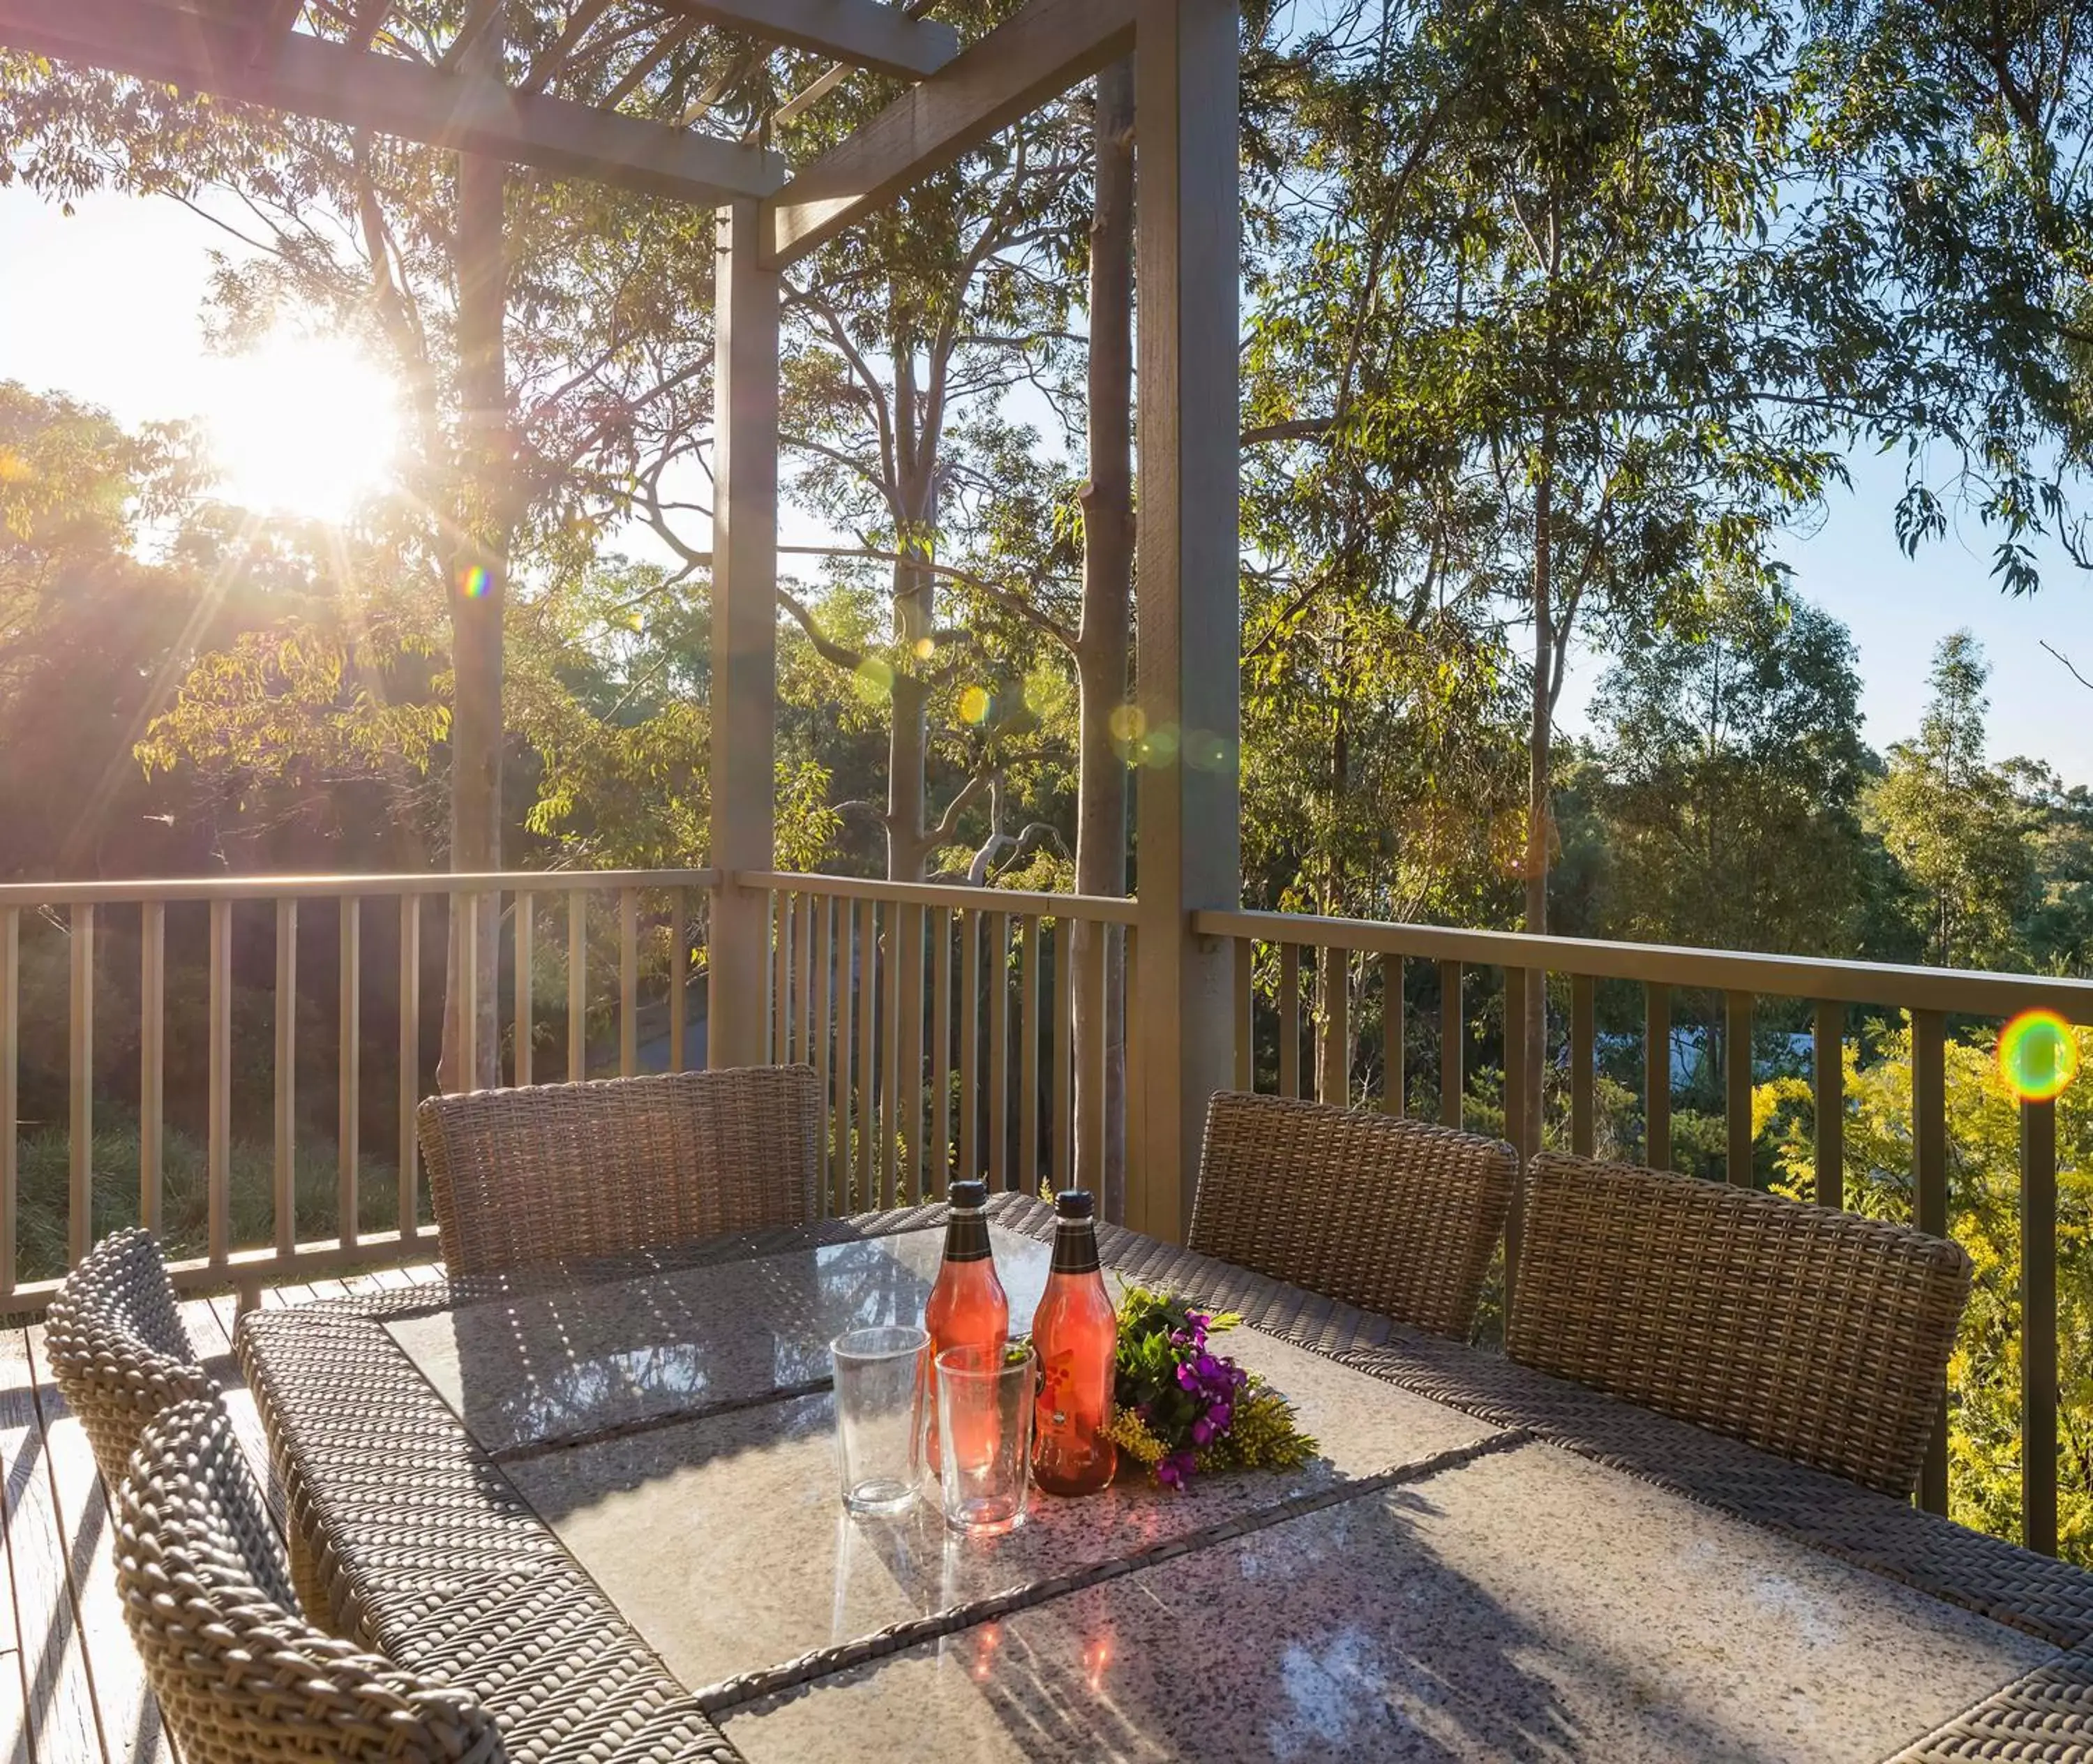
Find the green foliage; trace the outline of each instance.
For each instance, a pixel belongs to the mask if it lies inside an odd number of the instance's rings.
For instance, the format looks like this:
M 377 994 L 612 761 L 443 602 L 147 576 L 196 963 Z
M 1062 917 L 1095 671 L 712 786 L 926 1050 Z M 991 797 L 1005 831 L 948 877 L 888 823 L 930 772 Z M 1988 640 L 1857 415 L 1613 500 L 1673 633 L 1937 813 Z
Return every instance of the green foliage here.
M 1951 1499 L 1954 1517 L 2000 1536 L 2017 1536 L 2020 1521 L 2020 1311 L 2019 1103 L 1998 1071 L 1991 1032 L 1950 1038 L 1945 1054 L 1949 1230 L 1974 1261 L 1974 1288 L 1949 1369 Z M 2093 1562 L 2093 1095 L 2082 1081 L 2066 1090 L 2056 1105 L 2058 1229 L 2056 1240 L 2060 1447 L 2057 1463 L 2060 1549 L 2071 1559 Z M 1844 1047 L 1844 1201 L 1850 1210 L 1908 1222 L 1913 1213 L 1913 1121 L 1909 1029 L 1875 1026 L 1876 1056 L 1863 1061 L 1857 1043 Z M 1775 1142 L 1779 1191 L 1804 1200 L 1814 1194 L 1814 1143 L 1806 1084 L 1788 1078 L 1754 1091 L 1754 1124 Z M 2093 1068 L 2093 1030 L 2078 1029 L 2082 1073 Z
M 1932 673 L 1933 696 L 1918 739 L 1892 746 L 1887 774 L 1868 794 L 1867 813 L 1887 847 L 1916 891 L 1928 959 L 1942 965 L 1988 968 L 2017 966 L 2020 921 L 2033 904 L 2032 856 L 2023 838 L 2023 817 L 2009 774 L 1986 763 L 1984 685 L 1990 672 L 1980 648 L 1966 631 L 1949 635 L 1939 646 Z

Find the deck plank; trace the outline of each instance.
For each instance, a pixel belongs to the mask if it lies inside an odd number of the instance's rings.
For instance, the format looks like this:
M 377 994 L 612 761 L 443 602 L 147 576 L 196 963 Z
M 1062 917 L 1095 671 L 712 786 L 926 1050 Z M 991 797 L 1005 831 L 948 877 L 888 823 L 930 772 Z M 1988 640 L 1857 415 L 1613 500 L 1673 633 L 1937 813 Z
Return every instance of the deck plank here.
M 69 1564 L 103 1752 L 112 1761 L 136 1760 L 138 1764 L 156 1764 L 171 1757 L 162 1740 L 160 1716 L 125 1622 L 113 1566 L 114 1534 L 110 1513 L 84 1428 L 64 1402 L 50 1376 L 41 1324 L 28 1330 L 30 1367 Z
M 42 1428 L 25 1329 L 13 1327 L 0 1337 L 0 1450 L 5 1456 L 8 1543 L 20 1623 L 28 1746 L 37 1764 L 108 1764 L 98 1724 L 89 1662 L 76 1599 L 74 1580 Z

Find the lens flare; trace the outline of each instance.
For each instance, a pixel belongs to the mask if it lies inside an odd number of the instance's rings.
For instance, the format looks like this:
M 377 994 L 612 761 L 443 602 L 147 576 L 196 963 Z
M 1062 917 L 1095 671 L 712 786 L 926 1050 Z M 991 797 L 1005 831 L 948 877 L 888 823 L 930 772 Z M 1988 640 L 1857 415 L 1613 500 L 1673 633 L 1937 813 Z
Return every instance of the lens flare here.
M 483 599 L 488 592 L 492 579 L 489 572 L 484 566 L 475 565 L 462 570 L 459 579 L 460 590 L 466 598 L 474 600 Z
M 979 725 L 986 721 L 990 713 L 991 701 L 988 692 L 978 685 L 967 687 L 960 696 L 958 712 L 961 720 L 970 725 Z
M 2054 1099 L 2073 1081 L 2078 1067 L 2078 1050 L 2076 1038 L 2069 1025 L 2055 1012 L 2038 1009 L 2024 1012 L 2008 1023 L 2000 1033 L 1997 1046 L 1998 1068 L 2004 1081 L 2013 1093 L 2025 1101 L 2042 1102 Z

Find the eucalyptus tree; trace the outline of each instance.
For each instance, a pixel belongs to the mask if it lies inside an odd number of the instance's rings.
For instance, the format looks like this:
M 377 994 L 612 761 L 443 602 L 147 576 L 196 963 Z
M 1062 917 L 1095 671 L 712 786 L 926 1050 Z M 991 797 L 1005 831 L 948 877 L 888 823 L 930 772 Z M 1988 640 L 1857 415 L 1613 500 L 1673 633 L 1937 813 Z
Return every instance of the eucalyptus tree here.
M 448 629 L 444 755 L 449 782 L 448 855 L 454 869 L 498 869 L 504 822 L 503 641 L 512 578 L 568 563 L 626 501 L 642 414 L 703 395 L 710 371 L 711 217 L 645 198 L 555 180 L 325 123 L 187 98 L 167 88 L 20 57 L 0 57 L 0 167 L 59 200 L 102 186 L 162 195 L 197 208 L 241 241 L 220 259 L 211 301 L 220 340 L 235 348 L 285 319 L 354 332 L 388 364 L 406 392 L 405 563 L 433 627 Z M 464 7 L 443 0 L 404 0 L 385 12 L 379 46 L 429 66 L 476 59 L 514 86 L 674 119 L 748 102 L 752 62 L 713 33 L 661 33 L 655 15 L 520 0 L 463 37 Z M 494 916 L 483 913 L 478 1081 L 492 1078 Z M 370 41 L 359 8 L 314 7 L 311 26 L 324 37 Z M 447 1010 L 446 1077 L 461 1083 L 459 1023 Z
M 1572 656 L 1588 637 L 1624 640 L 1691 613 L 1714 574 L 1774 586 L 1770 544 L 1782 521 L 1842 475 L 1843 442 L 1854 420 L 1838 299 L 1797 265 L 1815 231 L 1781 206 L 1781 176 L 1795 161 L 1786 93 L 1792 49 L 1783 11 L 1739 0 L 1436 0 L 1349 11 L 1302 48 L 1285 151 L 1302 199 L 1277 217 L 1252 346 L 1249 440 L 1272 456 L 1259 467 L 1265 521 L 1294 559 L 1303 603 L 1347 585 L 1531 633 L 1526 672 L 1528 782 L 1521 856 L 1526 930 L 1547 930 L 1554 723 Z M 1545 1003 L 1532 987 L 1525 1032 L 1531 1069 L 1540 1069 Z

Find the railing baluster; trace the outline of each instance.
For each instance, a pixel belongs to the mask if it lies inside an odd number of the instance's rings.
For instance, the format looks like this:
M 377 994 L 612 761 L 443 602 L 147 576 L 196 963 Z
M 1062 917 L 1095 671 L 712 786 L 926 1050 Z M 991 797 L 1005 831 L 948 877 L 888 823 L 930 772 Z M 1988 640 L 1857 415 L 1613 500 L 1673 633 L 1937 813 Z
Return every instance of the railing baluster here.
M 771 1064 L 781 1064 L 789 1062 L 791 1014 L 789 994 L 791 929 L 790 895 L 782 891 L 774 891 L 771 898 L 770 924 L 772 964 L 770 1033 L 768 1043 Z
M 360 900 L 349 896 L 340 903 L 340 1025 L 338 1124 L 338 1234 L 343 1245 L 354 1244 L 358 1236 L 360 1100 Z M 460 1014 L 464 1055 L 462 1081 L 466 1088 L 476 1087 L 475 1038 L 470 1026 L 476 1021 L 476 915 L 469 912 L 461 952 L 462 974 L 472 977 L 462 988 Z
M 1441 960 L 1439 964 L 1441 979 L 1441 1123 L 1458 1128 L 1462 1125 L 1465 1086 L 1465 1053 L 1462 993 L 1462 964 L 1458 960 Z
M 140 1079 L 139 1117 L 140 1158 L 140 1224 L 156 1234 L 160 1232 L 162 1195 L 164 1064 L 164 905 L 158 901 L 147 901 L 141 908 Z
M 1300 947 L 1289 943 L 1280 947 L 1280 975 L 1277 1004 L 1279 1026 L 1279 1060 L 1278 1094 L 1286 1098 L 1301 1097 Z
M 1056 1192 L 1072 1185 L 1074 1129 L 1072 1105 L 1074 979 L 1073 950 L 1075 921 L 1065 916 L 1055 921 L 1053 949 L 1054 975 L 1052 1103 L 1050 1130 L 1051 1181 Z
M 987 1111 L 989 1180 L 992 1192 L 1003 1192 L 1010 1187 L 1008 1116 L 1009 1068 L 1008 1064 L 1010 915 L 999 912 L 989 915 L 987 973 L 990 1017 L 987 1057 L 988 1103 Z
M 18 1256 L 20 994 L 20 908 L 0 907 L 0 1294 L 12 1294 L 17 1282 Z
M 1131 925 L 1121 928 L 1121 971 L 1124 977 L 1119 1027 L 1124 1068 L 1125 1124 L 1117 1151 L 1120 1167 L 1124 1173 L 1118 1214 L 1110 1222 L 1130 1224 L 1147 1216 L 1145 1199 L 1134 1192 L 1142 1179 L 1141 1172 L 1132 1167 L 1131 1148 L 1140 1144 L 1145 1131 L 1141 1117 L 1146 1107 L 1141 1050 L 1142 1037 L 1131 1032 L 1137 1008 L 1136 977 L 1138 973 L 1139 932 Z M 1111 1198 L 1109 1192 L 1099 1200 L 1100 1213 L 1107 1213 Z M 1175 1232 L 1181 1228 L 1174 1219 L 1165 1228 Z
M 1528 1112 L 1525 1104 L 1528 1086 L 1538 1077 L 1528 1070 L 1526 1040 L 1523 1031 L 1528 986 L 1546 984 L 1543 974 L 1511 966 L 1504 970 L 1504 1075 L 1505 1138 L 1513 1145 L 1522 1169 L 1536 1149 L 1528 1143 Z M 1508 1318 L 1523 1237 L 1523 1183 L 1515 1185 L 1513 1202 L 1506 1219 L 1505 1241 L 1506 1313 Z
M 908 1203 L 925 1198 L 925 1163 L 922 1125 L 924 1041 L 923 908 L 912 902 L 899 904 L 897 974 L 899 998 L 897 1037 L 900 1080 L 897 1092 L 900 1116 L 899 1155 L 902 1159 L 900 1185 Z
M 213 899 L 209 910 L 208 1070 L 209 1092 L 206 1157 L 208 1252 L 213 1263 L 223 1266 L 230 1254 L 230 1179 L 232 1066 L 231 1040 L 232 900 Z
M 811 893 L 802 893 L 795 897 L 793 949 L 795 1028 L 794 1060 L 812 1066 L 817 1026 L 813 1018 L 813 938 L 817 898 Z
M 567 952 L 568 982 L 568 1081 L 582 1081 L 587 1076 L 587 893 L 577 889 L 569 892 Z
M 461 964 L 457 973 L 459 999 L 460 1082 L 466 1090 L 479 1088 L 478 1050 L 480 1018 L 479 949 L 480 896 L 475 892 L 453 898 L 453 911 L 462 912 Z
M 620 1076 L 630 1077 L 638 1072 L 638 932 L 639 896 L 636 890 L 625 889 L 620 892 L 620 967 L 619 970 Z
M 68 1252 L 70 1263 L 76 1265 L 92 1245 L 93 984 L 94 906 L 81 904 L 72 907 L 70 916 L 71 1037 Z
M 669 1070 L 678 1073 L 688 1069 L 687 1029 L 688 921 L 687 891 L 680 887 L 671 889 L 667 960 L 666 997 L 669 1021 Z
M 834 1001 L 831 898 L 811 893 L 808 898 L 812 927 L 810 943 L 812 1000 L 810 1023 L 812 1037 L 811 1059 L 816 1073 L 822 1122 L 818 1185 L 823 1192 L 817 1198 L 817 1204 L 826 1198 L 834 1125 L 831 1081 Z M 675 1008 L 681 1009 L 679 992 Z M 830 1211 L 825 1204 L 819 1210 Z
M 836 1025 L 833 1076 L 833 1138 L 830 1150 L 833 1208 L 838 1214 L 851 1211 L 851 1181 L 853 1144 L 852 1090 L 855 1013 L 858 950 L 855 915 L 847 898 L 836 900 Z
M 297 1055 L 298 902 L 281 898 L 276 902 L 275 947 L 273 1203 L 275 1248 L 280 1255 L 292 1255 L 296 1246 Z
M 1016 1185 L 1027 1193 L 1039 1192 L 1038 1132 L 1040 1064 L 1039 969 L 1042 956 L 1042 923 L 1037 917 L 1028 916 L 1020 921 L 1020 998 L 1019 1154 L 1014 1176 Z
M 1237 938 L 1234 943 L 1233 1007 L 1235 1026 L 1234 1083 L 1237 1091 L 1248 1093 L 1254 1090 L 1254 948 L 1249 938 Z M 1096 934 L 1100 939 L 1107 934 L 1101 926 Z
M 513 1047 L 512 1065 L 514 1082 L 518 1088 L 531 1085 L 534 972 L 534 900 L 531 893 L 520 891 L 514 895 L 513 910 Z M 407 910 L 408 900 L 403 896 L 403 914 Z
M 980 1034 L 982 1010 L 981 947 L 983 935 L 982 915 L 971 910 L 960 913 L 961 949 L 960 1142 L 956 1170 L 964 1179 L 978 1179 L 982 1174 L 980 1133 Z
M 1644 1158 L 1649 1167 L 1659 1171 L 1670 1170 L 1672 1159 L 1670 1120 L 1671 1049 L 1670 987 L 1658 982 L 1645 984 L 1645 1134 Z
M 1726 1116 L 1727 1131 L 1727 1177 L 1732 1185 L 1748 1187 L 1753 1185 L 1752 1103 L 1753 995 L 1734 990 L 1725 994 L 1726 1085 Z
M 420 1016 L 422 896 L 404 894 L 400 900 L 398 1058 L 398 1228 L 403 1241 L 413 1240 L 419 1233 L 419 1155 L 417 1129 L 420 1094 Z M 520 1010 L 518 1024 L 518 1083 L 529 1082 L 529 1008 L 525 980 L 518 979 Z M 527 971 L 529 949 L 529 895 L 518 898 L 518 973 Z
M 897 1184 L 899 1142 L 903 1129 L 900 1101 L 900 1016 L 902 958 L 899 925 L 904 912 L 900 903 L 888 901 L 881 914 L 883 967 L 880 1012 L 880 1100 L 882 1111 L 879 1167 L 881 1207 L 898 1205 Z
M 1591 976 L 1579 974 L 1571 976 L 1571 1139 L 1574 1155 L 1588 1158 L 1592 1155 L 1595 1140 L 1595 983 Z
M 1945 1016 L 1940 1012 L 1920 1009 L 1911 1013 L 1915 1218 L 1918 1229 L 1940 1237 L 1948 1236 L 1945 1116 Z M 1920 1474 L 1919 1503 L 1925 1510 L 1944 1515 L 1948 1506 L 1947 1412 L 1944 1391 L 1933 1434 Z
M 947 908 L 933 908 L 929 918 L 934 944 L 932 966 L 933 1008 L 931 1092 L 929 1132 L 935 1194 L 941 1199 L 947 1196 L 951 1171 L 951 1132 L 952 945 L 954 916 Z
M 1107 1055 L 1111 1031 L 1106 984 L 1113 927 L 1094 924 L 1079 943 L 1085 995 L 1097 1001 L 1098 1008 L 1084 1024 L 1085 1037 L 1077 1056 L 1080 1063 L 1080 1090 L 1086 1102 L 1080 1112 L 1081 1142 L 1077 1149 L 1077 1180 L 1094 1186 L 1101 1211 L 1104 1206 L 1107 1115 L 1106 1103 Z
M 1405 1077 L 1403 960 L 1400 956 L 1384 955 L 1380 960 L 1382 979 L 1384 1078 L 1381 1107 L 1384 1112 L 1399 1117 L 1406 1113 Z
M 1323 1021 L 1319 1094 L 1320 1101 L 1340 1107 L 1348 1107 L 1350 1045 L 1349 1023 L 1350 950 L 1327 946 L 1321 952 L 1318 985 Z
M 2054 1556 L 2057 1548 L 2056 1157 L 2055 1102 L 2024 1101 L 2021 1106 L 2020 1211 L 2021 1214 L 2022 1389 L 2021 1486 L 2023 1545 L 2029 1549 Z
M 1843 1155 L 1844 1108 L 1843 1038 L 1844 1008 L 1836 1002 L 1820 1001 L 1815 1005 L 1814 1033 L 1814 1086 L 1815 1113 L 1814 1198 L 1817 1204 L 1835 1209 L 1844 1208 Z
M 858 1204 L 867 1210 L 878 1205 L 875 1176 L 881 1125 L 875 1105 L 878 1046 L 879 958 L 875 902 L 868 897 L 859 903 L 860 1009 L 858 1068 Z

